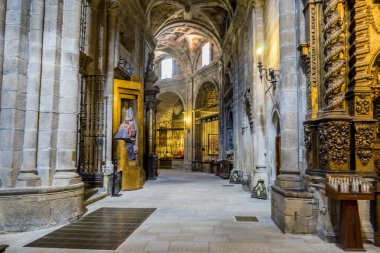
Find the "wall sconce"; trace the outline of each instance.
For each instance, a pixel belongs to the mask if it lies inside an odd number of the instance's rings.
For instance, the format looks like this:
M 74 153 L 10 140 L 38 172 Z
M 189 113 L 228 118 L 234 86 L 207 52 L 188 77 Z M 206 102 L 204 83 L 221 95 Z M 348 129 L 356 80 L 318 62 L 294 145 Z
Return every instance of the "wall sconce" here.
M 273 86 L 274 89 L 276 89 L 277 82 L 277 78 L 279 78 L 280 71 L 279 70 L 275 70 L 272 68 L 264 68 L 261 58 L 262 52 L 263 54 L 263 50 L 262 48 L 258 48 L 257 50 L 258 58 L 258 67 L 260 76 L 260 80 L 262 80 L 264 75 L 266 80 L 270 82 L 271 84 L 269 88 L 269 89 Z

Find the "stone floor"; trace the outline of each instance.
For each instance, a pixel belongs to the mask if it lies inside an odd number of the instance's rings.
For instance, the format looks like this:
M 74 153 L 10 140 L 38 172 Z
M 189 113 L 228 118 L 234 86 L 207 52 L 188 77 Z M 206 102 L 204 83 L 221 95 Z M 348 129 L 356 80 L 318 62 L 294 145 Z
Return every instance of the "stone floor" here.
M 148 181 L 142 190 L 126 192 L 119 198 L 108 197 L 87 207 L 89 213 L 101 207 L 150 207 L 159 208 L 115 251 L 132 253 L 147 252 L 198 252 L 263 253 L 321 252 L 326 253 L 344 252 L 332 244 L 325 243 L 315 236 L 311 236 L 283 234 L 270 219 L 270 201 L 251 199 L 249 193 L 242 190 L 241 185 L 227 186 L 229 182 L 209 174 L 163 170 L 157 181 Z M 57 249 L 23 248 L 22 246 L 56 229 L 56 228 L 15 234 L 0 235 L 0 244 L 10 244 L 7 253 L 25 252 L 29 253 L 46 252 L 50 253 L 67 252 L 112 252 L 114 251 L 105 251 Z M 258 217 L 259 222 L 236 222 L 233 216 L 249 215 Z M 380 248 L 376 248 L 371 244 L 364 244 L 368 253 L 380 252 Z

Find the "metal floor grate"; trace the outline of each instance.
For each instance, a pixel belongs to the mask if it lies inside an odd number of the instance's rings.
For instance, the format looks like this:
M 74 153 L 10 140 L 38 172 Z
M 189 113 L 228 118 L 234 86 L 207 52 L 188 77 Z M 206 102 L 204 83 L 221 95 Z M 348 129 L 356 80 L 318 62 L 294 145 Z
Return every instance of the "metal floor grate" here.
M 254 216 L 235 216 L 235 220 L 238 222 L 259 222 L 258 218 Z
M 25 247 L 57 248 L 76 249 L 110 250 L 116 250 L 151 214 L 157 209 L 153 208 L 101 208 L 73 223 L 65 226 L 42 237 L 24 246 Z

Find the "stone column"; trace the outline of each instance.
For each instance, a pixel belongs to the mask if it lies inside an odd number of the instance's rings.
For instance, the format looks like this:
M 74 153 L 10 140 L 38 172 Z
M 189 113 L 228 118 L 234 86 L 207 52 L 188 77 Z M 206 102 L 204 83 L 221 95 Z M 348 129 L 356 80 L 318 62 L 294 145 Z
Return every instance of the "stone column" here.
M 27 68 L 26 52 L 25 47 L 27 44 L 27 37 L 29 1 L 21 1 L 7 0 L 6 16 L 8 17 L 5 22 L 4 49 L 4 53 L 1 100 L 0 125 L 0 177 L 4 188 L 13 187 L 17 176 L 21 167 L 22 161 L 23 140 L 25 117 L 25 96 Z
M 0 106 L 1 104 L 2 92 L 2 88 L 3 70 L 4 50 L 4 42 L 5 26 L 6 10 L 6 6 L 7 2 L 5 1 L 1 1 L 0 4 Z M 2 183 L 1 176 L 0 177 L 0 188 L 2 187 Z M 0 107 L 1 109 L 1 105 Z
M 7 2 L 5 1 L 0 1 L 0 106 L 1 104 L 1 97 L 2 88 L 1 90 L 2 84 L 3 67 L 4 55 L 4 44 L 5 26 L 6 12 L 6 8 Z
M 283 188 L 300 188 L 300 173 L 298 163 L 298 134 L 297 91 L 297 60 L 297 41 L 296 6 L 296 1 L 292 0 L 281 0 L 279 3 L 280 17 L 279 21 L 280 29 L 280 62 L 281 66 L 280 95 L 280 110 L 281 118 L 280 122 L 281 128 L 281 152 L 282 162 L 280 170 L 280 175 L 277 177 L 276 184 Z
M 20 173 L 17 178 L 16 187 L 36 186 L 40 185 L 41 181 L 39 176 L 37 176 L 37 144 L 38 136 L 39 98 L 41 79 L 43 31 L 44 23 L 44 11 L 45 5 L 43 0 L 33 0 L 31 8 L 29 39 L 29 54 L 28 75 L 26 95 L 25 129 L 23 151 L 23 161 Z
M 194 79 L 194 77 L 192 77 L 187 80 L 189 89 L 186 98 L 187 96 L 187 109 L 188 115 L 190 118 L 190 127 L 191 125 L 190 133 L 187 134 L 187 143 L 188 147 L 190 147 L 186 153 L 188 153 L 188 159 L 187 159 L 185 154 L 184 160 L 189 160 L 192 162 L 196 160 L 196 152 L 197 147 L 195 147 L 196 140 L 195 138 L 196 128 L 195 107 L 196 93 L 195 95 L 196 89 Z
M 55 172 L 54 176 L 53 185 L 69 185 L 81 182 L 75 165 L 76 155 L 75 155 L 77 135 L 78 92 L 80 84 L 79 79 L 79 44 L 80 30 L 81 4 L 81 0 L 65 0 L 63 8 L 63 16 L 62 37 L 61 41 L 62 45 L 61 52 L 61 76 L 59 88 L 59 99 L 57 139 L 57 155 Z
M 106 67 L 106 85 L 105 89 L 106 105 L 106 120 L 108 121 L 106 131 L 106 147 L 107 145 L 106 154 L 106 169 L 110 172 L 112 172 L 112 151 L 113 135 L 112 131 L 113 107 L 113 94 L 114 90 L 113 88 L 114 84 L 115 52 L 115 48 L 118 42 L 116 40 L 116 29 L 117 17 L 119 13 L 119 8 L 114 6 L 110 6 L 107 10 L 107 40 Z
M 42 70 L 41 75 L 40 100 L 40 112 L 38 120 L 39 129 L 38 130 L 38 143 L 37 166 L 38 173 L 41 178 L 43 186 L 51 185 L 54 173 L 54 169 L 56 164 L 57 128 L 58 124 L 58 102 L 59 92 L 60 68 L 61 35 L 62 23 L 62 0 L 52 0 L 45 7 L 43 41 Z
M 256 118 L 254 128 L 254 140 L 255 148 L 254 146 L 255 153 L 254 157 L 255 161 L 255 166 L 253 171 L 252 184 L 254 187 L 257 183 L 258 179 L 264 179 L 266 185 L 268 186 L 269 183 L 267 173 L 265 150 L 266 150 L 265 134 L 266 120 L 266 107 L 264 78 L 261 82 L 259 75 L 259 71 L 257 65 L 259 61 L 263 61 L 263 56 L 257 54 L 257 48 L 263 48 L 264 44 L 264 8 L 263 4 L 258 2 L 255 7 L 252 17 L 252 22 L 254 25 L 254 29 L 252 32 L 256 35 L 252 45 L 254 54 L 253 65 L 253 83 L 250 89 L 253 91 L 254 103 L 254 117 Z

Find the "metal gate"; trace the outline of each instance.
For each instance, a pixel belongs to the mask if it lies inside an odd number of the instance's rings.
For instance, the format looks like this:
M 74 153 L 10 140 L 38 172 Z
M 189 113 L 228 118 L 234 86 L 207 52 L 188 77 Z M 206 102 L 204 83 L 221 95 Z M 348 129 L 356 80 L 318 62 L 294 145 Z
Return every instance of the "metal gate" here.
M 101 181 L 105 165 L 106 140 L 105 129 L 105 124 L 106 120 L 104 91 L 105 83 L 105 75 L 89 75 L 87 76 L 82 76 L 81 87 L 81 97 L 80 112 L 78 122 L 79 144 L 78 171 L 84 181 Z

